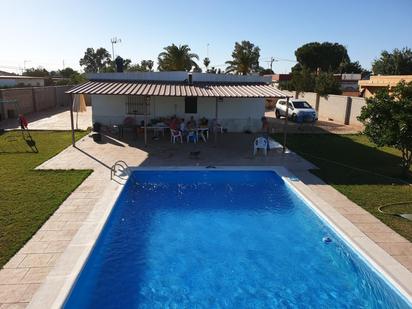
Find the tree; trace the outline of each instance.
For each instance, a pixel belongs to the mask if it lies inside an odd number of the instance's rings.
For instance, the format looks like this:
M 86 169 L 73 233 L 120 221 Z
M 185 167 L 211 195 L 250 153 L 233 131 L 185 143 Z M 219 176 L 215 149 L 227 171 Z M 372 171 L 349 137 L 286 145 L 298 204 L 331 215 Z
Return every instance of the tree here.
M 159 54 L 158 59 L 158 67 L 159 71 L 191 71 L 193 68 L 198 69 L 198 64 L 193 60 L 195 59 L 199 60 L 199 56 L 197 54 L 191 53 L 191 49 L 186 45 L 181 45 L 177 46 L 173 43 L 172 45 L 164 47 L 164 51 Z
M 24 71 L 22 75 L 26 76 L 37 77 L 43 77 L 45 86 L 50 86 L 54 84 L 53 80 L 51 77 L 50 73 L 44 68 L 40 66 L 36 68 L 29 68 Z
M 309 92 L 314 91 L 315 87 L 316 80 L 315 79 L 315 74 L 311 72 L 308 68 L 304 67 L 299 70 L 292 71 L 291 76 L 291 80 L 287 82 L 281 83 L 279 84 L 280 88 L 284 90 L 295 91 L 298 93 L 305 92 Z
M 349 63 L 350 59 L 348 55 L 347 50 L 343 45 L 336 43 L 325 42 L 321 43 L 317 42 L 312 42 L 303 45 L 295 51 L 295 55 L 298 62 L 303 66 L 307 67 L 310 71 L 314 72 L 318 70 L 335 72 L 339 67 L 343 63 Z
M 406 47 L 401 50 L 395 48 L 392 53 L 385 51 L 382 52 L 379 59 L 374 60 L 372 64 L 372 70 L 374 74 L 389 75 L 405 75 L 412 74 L 412 50 Z
M 142 60 L 140 65 L 143 70 L 143 71 L 147 71 L 151 72 L 153 68 L 154 64 L 154 61 L 150 60 Z
M 208 67 L 210 63 L 210 60 L 207 56 L 205 59 L 204 57 L 203 63 L 206 68 L 206 71 L 208 71 Z
M 142 60 L 140 64 L 138 63 L 131 65 L 128 67 L 127 71 L 132 72 L 151 72 L 154 64 L 155 63 L 151 60 Z
M 123 58 L 119 56 L 118 55 L 114 61 L 110 60 L 107 61 L 106 66 L 103 67 L 100 72 L 107 73 L 117 72 L 117 68 L 116 61 L 119 61 L 122 65 L 123 71 L 128 71 L 128 70 L 131 65 L 131 60 L 129 59 L 123 59 Z
M 74 85 L 82 83 L 86 81 L 87 79 L 86 80 L 85 74 L 81 74 L 77 72 L 71 76 L 69 82 L 70 85 Z
M 274 73 L 274 71 L 270 69 L 264 69 L 260 71 L 259 74 L 262 75 L 273 75 Z
M 363 79 L 370 76 L 371 74 L 371 72 L 363 68 L 358 61 L 354 61 L 356 62 L 343 62 L 338 69 L 338 73 L 343 74 L 361 74 L 361 78 Z
M 296 91 L 297 93 L 306 92 L 315 92 L 322 96 L 326 96 L 330 94 L 341 94 L 340 84 L 331 72 L 321 72 L 318 74 L 312 72 L 306 67 L 301 67 L 291 72 L 291 81 L 283 81 L 279 83 L 279 88 L 282 90 Z
M 26 76 L 37 77 L 49 77 L 50 74 L 49 73 L 45 68 L 38 66 L 40 67 L 34 68 L 29 68 L 24 71 L 22 75 Z
M 232 60 L 225 63 L 229 65 L 226 69 L 226 73 L 234 72 L 238 74 L 246 75 L 253 72 L 258 72 L 260 69 L 259 63 L 260 53 L 260 48 L 252 43 L 248 41 L 243 41 L 240 43 L 236 42 L 235 45 L 234 50 L 232 53 Z
M 104 48 L 100 48 L 96 49 L 96 51 L 92 48 L 87 48 L 83 58 L 81 58 L 79 62 L 81 66 L 85 67 L 84 71 L 87 73 L 97 72 L 101 72 L 108 68 L 111 64 L 111 60 L 109 52 Z
M 340 74 L 344 74 L 345 73 L 350 74 L 354 73 L 355 74 L 363 73 L 364 71 L 364 70 L 358 61 L 354 62 L 342 62 L 339 67 L 338 70 Z
M 366 100 L 366 105 L 361 109 L 361 114 L 358 118 L 365 126 L 364 134 L 374 143 L 379 147 L 386 146 L 394 147 L 400 150 L 402 154 L 401 166 L 402 170 L 402 175 L 406 177 L 410 172 L 412 157 L 412 82 L 406 83 L 403 81 L 391 89 L 386 88 L 377 92 L 375 96 Z
M 338 94 L 338 95 L 342 93 L 339 82 L 338 81 L 334 76 L 332 73 L 322 72 L 320 74 L 316 76 L 315 81 L 315 83 L 314 92 L 318 93 L 321 96 L 326 96 L 330 94 Z
M 77 74 L 79 73 L 73 69 L 69 67 L 66 68 L 61 70 L 60 69 L 57 73 L 57 75 L 59 75 L 64 78 L 70 78 L 72 75 Z

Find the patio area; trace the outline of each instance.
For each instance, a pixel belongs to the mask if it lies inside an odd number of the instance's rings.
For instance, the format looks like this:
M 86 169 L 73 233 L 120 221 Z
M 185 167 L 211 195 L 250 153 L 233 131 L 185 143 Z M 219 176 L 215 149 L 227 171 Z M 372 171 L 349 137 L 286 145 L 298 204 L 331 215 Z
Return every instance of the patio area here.
M 217 134 L 216 141 L 212 133 L 207 143 L 200 141 L 196 143 L 177 142 L 172 144 L 168 135 L 161 136 L 159 140 L 153 140 L 153 136 L 149 134 L 148 139 L 148 145 L 144 147 L 144 140 L 142 135 L 136 137 L 129 133 L 125 138 L 120 139 L 115 136 L 102 135 L 102 141 L 97 143 L 89 135 L 76 143 L 76 147 L 69 147 L 57 156 L 38 167 L 40 169 L 84 169 L 107 170 L 118 160 L 123 160 L 130 166 L 224 166 L 242 165 L 246 166 L 257 165 L 282 165 L 292 170 L 307 170 L 315 167 L 312 164 L 293 153 L 282 154 L 282 149 L 270 150 L 266 156 L 259 153 L 253 157 L 253 141 L 258 134 L 251 134 L 233 133 Z

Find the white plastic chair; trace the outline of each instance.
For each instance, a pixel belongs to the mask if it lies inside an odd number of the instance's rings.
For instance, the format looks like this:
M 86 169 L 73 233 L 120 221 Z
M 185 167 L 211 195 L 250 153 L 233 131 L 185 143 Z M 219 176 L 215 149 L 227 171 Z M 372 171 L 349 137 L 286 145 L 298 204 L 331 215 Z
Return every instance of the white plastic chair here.
M 189 143 L 191 139 L 192 139 L 194 143 L 197 143 L 198 139 L 198 135 L 196 131 L 189 131 L 186 137 L 187 141 L 187 143 Z
M 183 143 L 183 138 L 182 133 L 181 131 L 173 130 L 175 129 L 170 129 L 171 133 L 171 143 L 175 144 L 176 142 L 176 140 L 180 140 L 180 143 Z
M 259 149 L 263 149 L 264 156 L 265 155 L 267 155 L 268 142 L 267 138 L 263 137 L 259 137 L 254 140 L 254 154 L 255 156 L 258 150 Z
M 221 133 L 222 135 L 223 131 L 223 126 L 219 123 L 218 123 L 216 119 L 213 120 L 213 124 L 212 126 L 213 132 Z

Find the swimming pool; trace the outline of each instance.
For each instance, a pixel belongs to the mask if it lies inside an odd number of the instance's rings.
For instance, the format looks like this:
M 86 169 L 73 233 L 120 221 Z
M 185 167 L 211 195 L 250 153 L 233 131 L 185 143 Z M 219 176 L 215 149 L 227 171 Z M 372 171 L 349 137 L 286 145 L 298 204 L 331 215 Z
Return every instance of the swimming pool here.
M 276 308 L 282 307 L 345 308 L 408 308 L 412 305 L 357 254 L 273 171 L 212 171 L 135 171 L 125 186 L 96 244 L 65 303 L 64 308 Z

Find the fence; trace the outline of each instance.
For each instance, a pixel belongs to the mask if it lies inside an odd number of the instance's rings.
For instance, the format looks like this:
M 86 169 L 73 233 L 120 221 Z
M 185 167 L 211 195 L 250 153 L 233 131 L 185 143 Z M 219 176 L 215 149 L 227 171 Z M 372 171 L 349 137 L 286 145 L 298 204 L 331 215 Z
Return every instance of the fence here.
M 15 118 L 19 113 L 26 114 L 40 111 L 59 106 L 68 106 L 71 101 L 71 95 L 64 93 L 72 86 L 51 86 L 47 87 L 17 88 L 0 89 L 0 120 L 4 120 L 10 118 Z
M 356 119 L 360 114 L 362 106 L 366 105 L 365 98 L 337 95 L 329 95 L 326 97 L 320 97 L 317 93 L 307 92 L 296 95 L 296 92 L 284 91 L 283 92 L 295 98 L 304 99 L 309 103 L 317 110 L 319 119 L 329 120 L 341 124 L 359 126 L 363 124 Z

